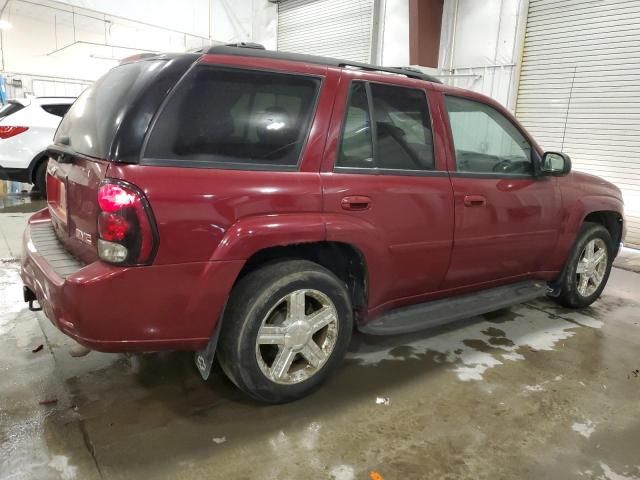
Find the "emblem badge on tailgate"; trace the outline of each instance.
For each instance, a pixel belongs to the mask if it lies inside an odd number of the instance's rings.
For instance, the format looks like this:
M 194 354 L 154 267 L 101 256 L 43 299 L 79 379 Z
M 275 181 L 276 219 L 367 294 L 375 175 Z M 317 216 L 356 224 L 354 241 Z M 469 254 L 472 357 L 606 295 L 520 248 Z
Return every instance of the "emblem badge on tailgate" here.
M 88 244 L 88 245 L 92 245 L 92 235 L 77 228 L 75 230 L 75 237 L 82 242 Z

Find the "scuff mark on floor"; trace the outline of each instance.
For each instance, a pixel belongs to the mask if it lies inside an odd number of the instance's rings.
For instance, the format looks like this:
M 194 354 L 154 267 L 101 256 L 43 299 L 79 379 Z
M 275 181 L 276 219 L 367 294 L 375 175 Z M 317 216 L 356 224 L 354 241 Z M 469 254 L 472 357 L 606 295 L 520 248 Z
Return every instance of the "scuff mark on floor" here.
M 69 460 L 66 456 L 62 455 L 54 455 L 48 465 L 59 473 L 62 480 L 72 480 L 76 478 L 77 474 L 77 467 L 70 464 Z
M 591 420 L 587 420 L 587 421 L 583 423 L 575 422 L 572 426 L 572 430 L 573 430 L 581 435 L 586 438 L 589 438 L 594 431 L 596 426 Z
M 329 472 L 333 479 L 334 480 L 355 480 L 355 472 L 352 466 L 344 465 L 339 465 L 332 468 Z
M 600 462 L 600 467 L 603 471 L 604 477 L 598 477 L 608 480 L 640 480 L 640 477 L 633 475 L 630 476 L 625 474 L 619 474 L 612 470 L 606 463 Z

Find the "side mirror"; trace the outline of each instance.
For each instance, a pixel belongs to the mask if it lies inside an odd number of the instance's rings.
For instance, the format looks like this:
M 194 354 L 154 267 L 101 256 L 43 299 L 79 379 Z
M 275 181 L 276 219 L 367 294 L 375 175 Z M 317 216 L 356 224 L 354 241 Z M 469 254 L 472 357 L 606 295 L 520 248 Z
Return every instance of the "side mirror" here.
M 545 152 L 543 155 L 540 168 L 541 175 L 550 176 L 566 176 L 571 170 L 571 159 L 567 154 L 558 152 Z

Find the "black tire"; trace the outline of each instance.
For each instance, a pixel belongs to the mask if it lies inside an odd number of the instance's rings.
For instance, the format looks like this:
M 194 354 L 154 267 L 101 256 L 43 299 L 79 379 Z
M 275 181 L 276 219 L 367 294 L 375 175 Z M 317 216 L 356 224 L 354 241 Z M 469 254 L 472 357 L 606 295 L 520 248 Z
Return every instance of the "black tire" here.
M 221 334 L 216 353 L 220 365 L 227 376 L 243 391 L 254 399 L 269 403 L 284 403 L 304 397 L 319 387 L 340 364 L 348 348 L 353 328 L 353 315 L 351 302 L 345 284 L 331 272 L 318 264 L 304 260 L 286 260 L 268 264 L 246 275 L 233 288 L 224 312 Z M 331 324 L 338 329 L 333 347 L 325 361 L 312 376 L 298 383 L 282 384 L 271 379 L 262 371 L 267 365 L 262 358 L 263 368 L 259 363 L 260 347 L 256 346 L 259 331 L 263 321 L 274 308 L 282 305 L 281 300 L 294 291 L 312 289 L 324 295 L 333 303 L 338 321 Z M 297 353 L 293 365 L 305 359 Z M 303 295 L 305 302 L 312 301 Z
M 39 163 L 36 169 L 34 177 L 34 185 L 35 189 L 41 196 L 46 198 L 46 174 L 48 161 L 44 160 Z
M 555 300 L 560 304 L 566 307 L 573 308 L 582 308 L 590 305 L 599 298 L 607 282 L 611 270 L 613 259 L 613 241 L 610 234 L 606 228 L 599 224 L 586 222 L 581 229 L 573 249 L 570 254 L 565 267 L 563 275 L 560 281 L 560 292 L 558 296 Z M 607 255 L 607 263 L 602 280 L 594 292 L 584 297 L 579 291 L 578 286 L 578 275 L 577 270 L 579 261 L 587 244 L 595 239 L 599 239 L 603 241 L 606 247 Z

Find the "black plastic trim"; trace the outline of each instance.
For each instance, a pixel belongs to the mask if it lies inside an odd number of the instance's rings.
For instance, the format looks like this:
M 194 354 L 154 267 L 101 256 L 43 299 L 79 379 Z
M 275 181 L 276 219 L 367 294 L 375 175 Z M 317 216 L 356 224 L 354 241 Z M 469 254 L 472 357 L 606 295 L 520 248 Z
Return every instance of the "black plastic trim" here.
M 362 174 L 365 175 L 377 175 L 400 176 L 410 176 L 433 177 L 448 177 L 449 175 L 448 171 L 436 170 L 406 170 L 381 168 L 373 167 L 375 168 L 357 167 L 334 167 L 334 173 Z
M 246 163 L 221 162 L 206 160 L 195 160 L 165 159 L 144 158 L 140 161 L 140 165 L 151 166 L 156 166 L 194 168 L 227 170 L 260 171 L 298 171 L 298 165 L 274 165 Z
M 358 327 L 361 332 L 373 335 L 391 335 L 411 333 L 465 319 L 477 315 L 483 314 L 535 299 L 544 295 L 550 290 L 545 281 L 530 280 L 482 290 L 469 294 L 454 296 L 391 310 L 365 324 Z
M 542 177 L 529 174 L 505 173 L 493 173 L 471 172 L 464 172 L 454 171 L 449 173 L 453 177 L 466 178 L 489 179 L 537 179 Z

